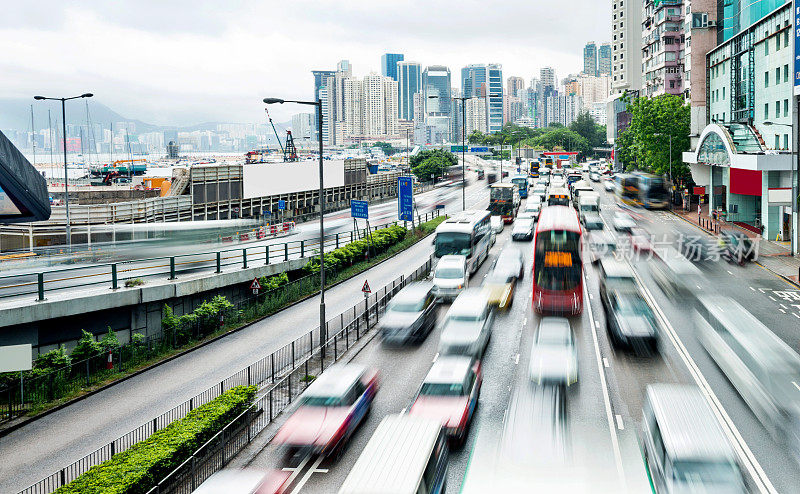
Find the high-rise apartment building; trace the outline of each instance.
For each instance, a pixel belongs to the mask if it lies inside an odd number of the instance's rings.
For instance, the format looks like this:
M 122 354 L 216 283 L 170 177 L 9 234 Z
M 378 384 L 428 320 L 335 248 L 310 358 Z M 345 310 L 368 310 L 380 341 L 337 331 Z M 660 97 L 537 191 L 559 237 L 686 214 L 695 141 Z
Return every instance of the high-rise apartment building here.
M 396 136 L 398 131 L 397 104 L 397 82 L 389 78 L 372 72 L 361 80 L 351 77 L 344 79 L 343 84 L 343 98 L 344 102 L 343 117 L 336 143 L 360 142 L 366 139 L 372 139 Z
M 641 89 L 642 79 L 642 0 L 612 0 L 612 59 L 611 63 L 612 93 L 617 94 L 627 91 L 637 91 Z
M 381 56 L 381 72 L 384 77 L 389 77 L 398 82 L 398 74 L 397 63 L 404 60 L 404 54 L 387 53 Z
M 524 96 L 525 83 L 523 77 L 511 76 L 506 79 L 506 92 L 504 100 L 504 123 L 513 122 L 524 116 L 524 107 L 525 103 Z
M 588 75 L 593 76 L 597 75 L 598 68 L 597 51 L 597 46 L 594 41 L 591 41 L 586 44 L 583 51 L 584 64 L 583 73 Z
M 604 75 L 595 77 L 591 76 L 582 75 L 577 78 L 578 90 L 575 94 L 581 96 L 584 106 L 587 110 L 596 103 L 601 102 L 605 102 L 609 96 L 610 92 L 610 76 Z
M 311 140 L 313 125 L 313 115 L 310 113 L 300 113 L 292 116 L 292 133 L 295 138 L 303 140 L 307 138 Z
M 556 89 L 556 78 L 554 69 L 551 67 L 545 67 L 540 70 L 540 80 L 541 88 L 542 92 L 552 91 Z
M 397 63 L 398 89 L 398 106 L 399 118 L 405 120 L 414 120 L 414 95 L 422 91 L 422 73 L 420 63 L 409 61 L 402 61 Z
M 423 85 L 423 103 L 425 107 L 425 126 L 426 130 L 425 137 L 427 143 L 437 144 L 449 139 L 451 135 L 452 102 L 451 97 L 451 74 L 448 67 L 439 65 L 431 65 L 424 70 L 422 79 Z
M 598 66 L 597 75 L 606 75 L 610 76 L 611 74 L 612 48 L 610 43 L 604 43 L 599 46 L 598 53 Z
M 522 77 L 515 76 L 511 76 L 507 78 L 507 95 L 515 97 L 521 97 L 525 87 L 525 83 Z
M 498 64 L 472 64 L 462 68 L 462 91 L 466 97 L 484 97 L 487 101 L 487 128 L 490 133 L 499 132 L 503 125 L 503 97 L 504 91 L 502 73 L 502 66 Z
M 486 133 L 486 104 L 485 99 L 479 98 L 474 98 L 465 101 L 466 112 L 466 133 L 467 137 L 476 130 L 483 133 Z
M 684 44 L 684 26 L 683 1 L 677 0 L 666 2 L 659 0 L 644 0 L 643 8 L 642 29 L 642 96 L 657 96 L 663 94 L 682 94 L 683 90 Z
M 332 76 L 336 73 L 332 70 L 313 70 L 312 72 L 314 79 L 314 85 L 313 100 L 323 99 L 320 94 L 320 89 L 327 84 L 327 78 Z M 318 138 L 316 134 L 317 130 L 319 127 L 318 116 L 315 111 L 313 118 L 314 120 L 313 128 L 314 134 L 314 138 Z

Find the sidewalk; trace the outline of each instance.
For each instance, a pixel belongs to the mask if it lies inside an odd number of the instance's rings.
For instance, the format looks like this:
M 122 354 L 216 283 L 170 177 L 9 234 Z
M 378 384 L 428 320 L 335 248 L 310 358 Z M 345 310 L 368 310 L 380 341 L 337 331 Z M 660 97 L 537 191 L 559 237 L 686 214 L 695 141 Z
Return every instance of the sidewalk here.
M 760 234 L 731 222 L 710 218 L 708 214 L 708 204 L 700 205 L 701 210 L 699 215 L 696 207 L 692 207 L 691 211 L 686 211 L 680 208 L 671 211 L 688 222 L 712 235 L 718 233 L 722 229 L 733 229 L 742 233 L 758 242 L 758 263 L 765 268 L 795 284 L 800 285 L 800 257 L 793 257 L 790 253 L 790 243 L 772 241 L 762 238 Z

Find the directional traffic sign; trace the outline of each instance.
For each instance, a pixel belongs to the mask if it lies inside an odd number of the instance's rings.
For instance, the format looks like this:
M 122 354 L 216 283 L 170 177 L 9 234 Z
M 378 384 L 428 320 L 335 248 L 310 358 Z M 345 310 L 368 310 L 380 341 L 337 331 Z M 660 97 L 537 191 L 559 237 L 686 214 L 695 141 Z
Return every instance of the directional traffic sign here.
M 250 285 L 250 289 L 252 290 L 254 295 L 257 295 L 261 288 L 258 278 L 254 278 Z
M 353 218 L 368 219 L 368 201 L 351 200 L 351 217 Z
M 413 186 L 411 177 L 398 177 L 398 219 L 404 221 L 413 221 Z
M 279 200 L 278 203 L 278 209 L 281 210 L 285 210 L 286 208 L 286 201 L 284 200 Z
M 371 289 L 369 285 L 367 280 L 366 279 L 362 287 L 362 292 L 364 292 L 366 294 L 371 293 Z

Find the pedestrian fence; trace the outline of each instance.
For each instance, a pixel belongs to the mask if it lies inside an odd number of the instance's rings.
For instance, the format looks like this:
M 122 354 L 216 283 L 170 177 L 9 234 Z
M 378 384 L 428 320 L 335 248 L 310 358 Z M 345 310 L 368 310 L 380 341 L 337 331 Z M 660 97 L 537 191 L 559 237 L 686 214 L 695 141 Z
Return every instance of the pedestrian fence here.
M 401 276 L 363 299 L 351 308 L 326 321 L 324 345 L 320 345 L 320 326 L 272 353 L 212 386 L 203 392 L 166 412 L 23 490 L 18 494 L 48 494 L 77 478 L 92 467 L 110 459 L 113 455 L 126 450 L 176 420 L 183 418 L 193 409 L 209 402 L 228 390 L 241 385 L 259 385 L 260 395 L 252 406 L 226 426 L 165 479 L 151 489 L 150 493 L 183 492 L 188 493 L 214 472 L 222 468 L 282 411 L 291 404 L 316 376 L 339 359 L 355 343 L 372 329 L 391 298 L 408 283 L 426 277 L 433 265 L 430 257 L 408 277 Z
M 317 238 L 313 240 L 301 240 L 265 245 L 247 246 L 208 252 L 94 264 L 90 266 L 79 266 L 0 276 L 0 298 L 36 295 L 38 301 L 44 301 L 48 292 L 55 290 L 71 290 L 90 287 L 105 287 L 115 290 L 130 284 L 142 282 L 146 279 L 160 279 L 177 280 L 179 275 L 202 272 L 222 273 L 225 268 L 237 267 L 246 268 L 304 258 L 318 252 L 321 243 Z M 398 223 L 394 221 L 361 229 L 324 235 L 322 244 L 325 251 L 330 251 L 364 237 L 370 232 Z M 439 216 L 440 211 L 436 210 L 417 216 L 417 221 L 424 222 Z

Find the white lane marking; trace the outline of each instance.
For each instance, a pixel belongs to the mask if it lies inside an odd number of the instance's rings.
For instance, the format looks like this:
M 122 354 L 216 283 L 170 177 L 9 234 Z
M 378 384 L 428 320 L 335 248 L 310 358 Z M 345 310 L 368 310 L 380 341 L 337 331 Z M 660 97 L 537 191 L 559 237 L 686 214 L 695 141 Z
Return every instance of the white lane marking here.
M 616 414 L 616 418 L 617 426 L 619 430 L 624 430 L 624 426 L 622 417 L 618 414 Z
M 778 310 L 785 314 L 786 313 L 784 309 L 780 309 Z
M 618 474 L 621 485 L 625 485 L 625 480 L 618 438 L 616 433 L 607 384 L 602 362 L 597 333 L 595 328 L 597 323 L 594 319 L 592 308 L 590 303 L 588 303 L 584 310 L 588 309 L 596 358 L 606 412 L 610 435 Z M 584 282 L 584 292 L 588 294 L 587 282 Z
M 318 468 L 314 470 L 314 473 L 329 473 L 329 469 L 322 469 Z
M 599 321 L 594 321 L 594 325 L 597 329 L 598 327 L 599 329 L 600 325 Z
M 792 313 L 795 317 L 800 318 L 800 314 L 799 316 L 797 313 Z
M 286 485 L 290 485 L 299 474 L 312 457 L 308 456 L 295 468 L 285 468 L 281 470 L 286 471 L 291 471 L 293 472 L 287 480 Z
M 439 355 L 438 351 L 434 356 L 432 362 L 436 362 L 439 356 Z
M 768 296 L 771 300 L 777 302 L 777 300 L 771 296 Z
M 698 289 L 702 289 L 700 285 L 696 285 Z
M 607 358 L 603 357 L 603 361 L 604 367 L 609 368 L 610 366 L 610 365 Z
M 523 326 L 526 326 L 527 325 L 527 321 L 528 321 L 527 317 L 524 319 Z
M 729 440 L 739 457 L 741 463 L 745 466 L 759 491 L 778 494 L 776 490 L 728 414 L 679 337 L 660 307 L 655 303 L 655 299 L 649 289 L 644 285 L 640 276 L 634 270 L 634 275 L 643 293 L 658 317 L 670 340 L 706 399 Z
M 325 457 L 321 454 L 311 467 L 307 473 L 302 477 L 295 488 L 292 492 L 292 494 L 295 494 L 300 492 L 303 486 L 307 483 L 310 478 L 315 472 L 315 471 L 319 466 Z
M 518 365 L 519 361 L 520 355 L 518 352 L 515 356 L 515 365 Z
M 590 293 L 589 296 L 590 300 L 593 300 L 593 294 Z
M 733 272 L 729 271 L 731 270 L 725 270 L 731 275 L 733 275 Z
M 407 407 L 404 407 L 400 412 L 401 416 L 403 413 L 404 415 L 407 409 Z
M 787 308 L 784 304 L 780 304 L 781 308 L 785 309 Z
M 756 291 L 755 290 L 752 286 L 750 287 L 749 287 L 752 291 Z
M 792 383 L 799 391 L 800 389 L 800 385 L 796 384 L 798 383 L 794 381 L 792 381 Z

